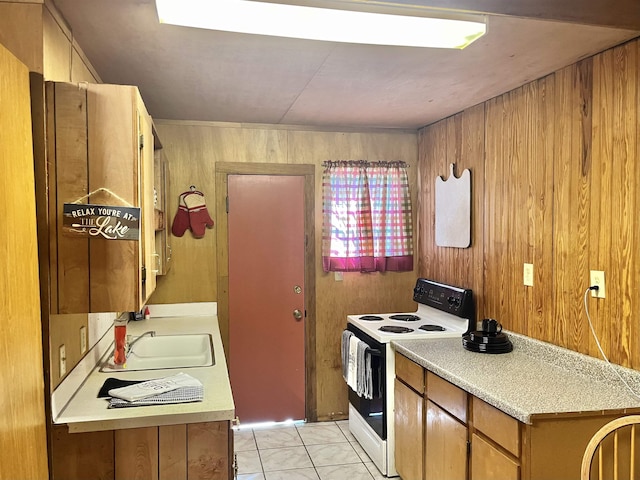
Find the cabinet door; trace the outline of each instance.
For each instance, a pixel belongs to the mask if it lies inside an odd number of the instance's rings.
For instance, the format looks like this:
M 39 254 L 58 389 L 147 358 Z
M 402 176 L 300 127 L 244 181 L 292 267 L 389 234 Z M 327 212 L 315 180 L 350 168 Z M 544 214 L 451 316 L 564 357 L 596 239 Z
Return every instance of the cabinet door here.
M 520 476 L 520 467 L 518 462 L 510 456 L 502 452 L 478 435 L 473 433 L 471 443 L 471 480 L 493 480 L 497 479 L 504 480 L 519 480 Z
M 139 142 L 140 199 L 142 222 L 140 240 L 142 244 L 141 253 L 141 259 L 145 272 L 141 294 L 141 304 L 146 303 L 156 287 L 156 276 L 158 272 L 158 266 L 155 248 L 155 232 L 154 187 L 154 158 L 152 122 L 138 93 L 137 98 L 137 111 Z
M 158 275 L 166 275 L 171 265 L 170 224 L 168 195 L 170 190 L 170 181 L 168 165 L 165 154 L 161 148 L 155 150 L 154 158 L 155 190 L 155 198 L 158 202 L 155 206 L 156 216 L 155 246 Z
M 424 450 L 423 429 L 423 421 L 424 401 L 422 397 L 396 378 L 395 383 L 395 398 L 394 402 L 395 410 L 394 416 L 395 428 L 395 457 L 396 469 L 403 480 L 423 480 L 422 456 Z
M 427 399 L 425 455 L 425 480 L 465 480 L 467 475 L 467 427 L 431 401 Z M 502 478 L 498 476 L 494 479 Z

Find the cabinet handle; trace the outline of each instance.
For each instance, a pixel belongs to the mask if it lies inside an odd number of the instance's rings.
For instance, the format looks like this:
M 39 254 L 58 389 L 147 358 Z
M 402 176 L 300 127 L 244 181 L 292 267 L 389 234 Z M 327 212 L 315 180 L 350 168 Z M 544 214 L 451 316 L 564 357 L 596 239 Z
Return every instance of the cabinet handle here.
M 154 273 L 158 273 L 160 270 L 160 264 L 161 260 L 160 258 L 160 254 L 156 253 L 153 253 L 152 256 L 156 257 L 156 263 L 157 269 L 151 271 Z

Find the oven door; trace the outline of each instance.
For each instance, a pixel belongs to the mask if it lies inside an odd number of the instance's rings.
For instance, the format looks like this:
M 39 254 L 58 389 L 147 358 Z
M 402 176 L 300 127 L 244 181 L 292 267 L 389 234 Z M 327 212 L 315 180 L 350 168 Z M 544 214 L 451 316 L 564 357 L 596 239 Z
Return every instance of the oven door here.
M 385 389 L 386 375 L 385 369 L 386 363 L 386 345 L 375 340 L 352 324 L 347 324 L 347 329 L 352 332 L 357 338 L 366 343 L 369 347 L 368 353 L 371 357 L 372 376 L 373 384 L 373 394 L 371 399 L 367 399 L 360 396 L 349 387 L 349 402 L 362 418 L 375 432 L 382 440 L 387 440 L 387 410 Z

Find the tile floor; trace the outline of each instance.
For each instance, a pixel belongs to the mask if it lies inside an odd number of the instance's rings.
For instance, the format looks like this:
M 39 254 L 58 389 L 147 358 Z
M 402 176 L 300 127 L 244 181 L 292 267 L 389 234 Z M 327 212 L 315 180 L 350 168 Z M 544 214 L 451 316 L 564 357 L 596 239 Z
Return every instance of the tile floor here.
M 285 425 L 265 428 L 239 429 L 234 432 L 234 448 L 237 456 L 238 468 L 238 480 L 305 480 L 309 479 L 322 480 L 378 480 L 385 479 L 377 469 L 349 431 L 347 421 L 337 421 L 306 424 Z

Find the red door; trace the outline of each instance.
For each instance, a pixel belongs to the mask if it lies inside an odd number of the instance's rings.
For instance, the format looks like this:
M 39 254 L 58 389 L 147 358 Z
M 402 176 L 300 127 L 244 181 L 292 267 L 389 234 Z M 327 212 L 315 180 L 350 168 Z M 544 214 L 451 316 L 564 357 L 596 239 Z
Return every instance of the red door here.
M 228 175 L 229 212 L 228 217 L 229 264 L 229 357 L 230 377 L 237 415 L 242 423 L 305 419 L 304 290 L 304 256 L 305 246 L 304 223 L 304 176 Z

